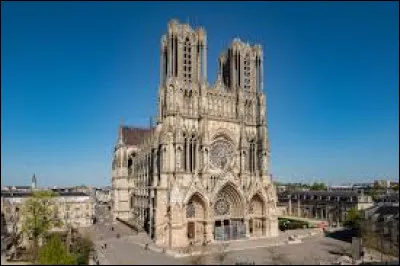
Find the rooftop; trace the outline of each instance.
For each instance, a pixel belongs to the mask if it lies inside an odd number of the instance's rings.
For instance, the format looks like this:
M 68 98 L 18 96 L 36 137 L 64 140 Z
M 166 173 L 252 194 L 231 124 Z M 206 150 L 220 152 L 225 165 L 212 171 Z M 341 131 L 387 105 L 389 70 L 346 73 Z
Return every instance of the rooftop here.
M 134 127 L 122 126 L 122 134 L 123 140 L 126 145 L 138 145 L 143 143 L 146 137 L 150 135 L 152 129 L 148 128 L 142 128 Z
M 1 194 L 2 197 L 9 198 L 15 198 L 22 197 L 20 198 L 26 197 L 30 197 L 34 194 L 31 192 L 12 191 L 2 191 Z M 87 196 L 88 196 L 86 193 L 82 192 L 59 192 L 58 191 L 57 196 L 68 197 Z

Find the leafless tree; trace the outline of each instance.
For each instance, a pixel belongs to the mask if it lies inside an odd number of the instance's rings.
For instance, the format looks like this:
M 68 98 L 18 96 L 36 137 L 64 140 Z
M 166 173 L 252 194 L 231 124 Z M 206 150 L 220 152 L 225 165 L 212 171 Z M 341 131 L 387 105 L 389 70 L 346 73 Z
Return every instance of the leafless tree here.
M 217 256 L 216 256 L 218 261 L 221 265 L 223 264 L 226 258 L 227 254 L 227 250 L 229 246 L 229 243 L 225 243 L 221 244 L 221 245 L 218 250 Z

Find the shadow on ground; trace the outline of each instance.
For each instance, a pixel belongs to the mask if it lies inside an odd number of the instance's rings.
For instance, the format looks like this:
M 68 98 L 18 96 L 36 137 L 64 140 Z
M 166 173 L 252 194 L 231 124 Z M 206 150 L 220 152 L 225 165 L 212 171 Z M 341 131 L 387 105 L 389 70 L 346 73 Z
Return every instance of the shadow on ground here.
M 358 233 L 356 230 L 352 229 L 342 229 L 344 230 L 340 230 L 332 232 L 326 233 L 326 237 L 334 238 L 335 239 L 346 242 L 351 243 L 352 241 L 352 237 L 356 237 Z

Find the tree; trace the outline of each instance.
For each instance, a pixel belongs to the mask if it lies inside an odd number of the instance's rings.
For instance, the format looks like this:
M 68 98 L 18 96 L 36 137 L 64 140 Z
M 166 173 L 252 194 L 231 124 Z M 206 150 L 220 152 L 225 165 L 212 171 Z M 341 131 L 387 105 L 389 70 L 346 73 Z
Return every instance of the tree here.
M 93 251 L 93 247 L 94 245 L 92 240 L 89 236 L 85 236 L 79 235 L 75 240 L 72 246 L 71 250 L 72 252 L 75 256 L 77 260 L 77 264 L 80 265 L 88 265 L 90 253 Z
M 40 248 L 38 256 L 37 263 L 43 265 L 77 265 L 77 260 L 73 255 L 68 252 L 65 245 L 57 234 L 53 234 L 49 239 L 45 245 Z
M 378 191 L 379 187 L 378 189 L 374 184 L 374 187 L 367 191 L 366 194 L 367 195 L 371 196 L 372 200 L 375 201 L 378 199 L 378 195 L 379 195 Z
M 33 259 L 36 260 L 37 253 L 39 246 L 39 239 L 54 226 L 61 226 L 61 221 L 53 219 L 53 210 L 51 204 L 51 200 L 56 194 L 51 191 L 37 191 L 39 192 L 34 192 L 32 197 L 30 198 L 23 204 L 22 209 L 23 214 L 22 229 L 33 242 Z
M 359 211 L 355 208 L 351 208 L 348 212 L 346 218 L 344 222 L 344 226 L 349 227 L 353 229 L 359 229 L 362 219 L 362 212 Z
M 326 183 L 320 182 L 322 183 L 314 182 L 312 186 L 309 188 L 312 190 L 326 190 L 327 188 L 325 184 Z

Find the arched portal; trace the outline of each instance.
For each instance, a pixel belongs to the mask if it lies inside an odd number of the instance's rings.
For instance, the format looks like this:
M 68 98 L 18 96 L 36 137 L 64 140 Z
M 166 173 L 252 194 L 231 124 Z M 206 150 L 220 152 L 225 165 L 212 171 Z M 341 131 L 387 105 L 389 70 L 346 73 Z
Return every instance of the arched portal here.
M 222 241 L 239 239 L 245 237 L 244 210 L 244 203 L 242 198 L 237 189 L 231 184 L 227 184 L 218 192 L 213 208 L 215 224 L 214 222 L 214 236 L 215 240 L 224 240 Z
M 187 237 L 191 240 L 203 240 L 205 236 L 206 211 L 206 205 L 204 200 L 197 192 L 191 196 L 186 206 L 187 230 Z
M 259 194 L 255 194 L 251 199 L 250 201 L 249 210 L 250 219 L 249 224 L 249 231 L 251 236 L 260 236 L 264 235 L 266 231 L 265 224 L 265 203 L 261 196 Z

